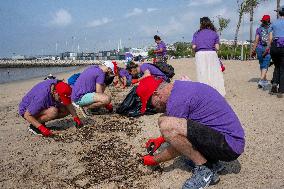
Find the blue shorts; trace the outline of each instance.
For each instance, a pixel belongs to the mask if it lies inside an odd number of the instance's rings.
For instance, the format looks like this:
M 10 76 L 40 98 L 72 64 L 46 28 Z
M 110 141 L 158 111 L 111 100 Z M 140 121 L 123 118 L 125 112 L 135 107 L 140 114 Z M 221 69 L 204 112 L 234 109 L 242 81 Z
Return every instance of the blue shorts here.
M 82 98 L 81 96 L 81 99 L 75 102 L 77 105 L 82 106 L 86 106 L 94 103 L 95 102 L 94 100 L 95 92 L 91 93 L 89 93 L 85 94 Z
M 266 48 L 264 47 L 257 47 L 256 51 L 258 60 L 259 60 L 260 67 L 261 71 L 263 69 L 268 69 L 268 68 L 270 64 L 271 58 L 270 54 L 268 54 L 264 57 L 263 58 L 263 53 L 264 53 Z

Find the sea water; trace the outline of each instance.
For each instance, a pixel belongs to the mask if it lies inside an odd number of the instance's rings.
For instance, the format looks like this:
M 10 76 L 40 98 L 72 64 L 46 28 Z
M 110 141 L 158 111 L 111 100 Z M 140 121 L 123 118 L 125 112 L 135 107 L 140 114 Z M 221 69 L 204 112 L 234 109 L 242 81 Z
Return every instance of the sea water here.
M 56 74 L 63 72 L 71 71 L 81 68 L 78 66 L 73 66 L 71 67 L 39 67 L 19 68 L 0 68 L 0 83 L 7 83 L 7 82 L 23 80 L 30 79 L 36 77 L 43 77 L 43 80 L 47 75 L 51 74 L 55 76 L 56 76 Z

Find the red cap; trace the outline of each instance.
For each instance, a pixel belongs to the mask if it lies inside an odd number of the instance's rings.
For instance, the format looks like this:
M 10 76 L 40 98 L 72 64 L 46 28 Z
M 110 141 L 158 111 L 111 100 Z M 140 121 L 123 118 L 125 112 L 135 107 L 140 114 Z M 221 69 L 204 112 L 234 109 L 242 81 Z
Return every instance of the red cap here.
M 270 21 L 270 16 L 268 15 L 264 15 L 261 20 L 262 21 Z
M 64 105 L 68 105 L 71 104 L 71 100 L 70 95 L 71 97 L 72 88 L 66 83 L 62 82 L 58 82 L 55 86 L 55 90 L 58 94 L 59 95 L 61 100 Z
M 139 97 L 141 101 L 142 105 L 140 112 L 143 113 L 146 111 L 147 102 L 154 92 L 159 86 L 160 84 L 163 80 L 161 79 L 156 79 L 152 76 L 147 76 L 149 77 L 146 77 L 141 80 L 140 81 L 138 86 L 136 90 L 136 93 Z

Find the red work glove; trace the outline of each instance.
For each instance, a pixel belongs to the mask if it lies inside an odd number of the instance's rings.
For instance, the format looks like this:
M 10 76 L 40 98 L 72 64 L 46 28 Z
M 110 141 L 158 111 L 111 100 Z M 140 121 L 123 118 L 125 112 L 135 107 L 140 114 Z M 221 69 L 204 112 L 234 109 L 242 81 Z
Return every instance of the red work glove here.
M 49 129 L 45 127 L 46 126 L 42 124 L 42 125 L 39 126 L 38 129 L 42 134 L 43 136 L 48 137 L 53 135 L 53 134 Z
M 149 139 L 146 143 L 145 145 L 147 149 L 148 153 L 153 154 L 161 145 L 161 144 L 165 142 L 165 139 L 161 136 L 155 139 Z
M 144 165 L 149 166 L 155 166 L 159 164 L 154 160 L 154 156 L 148 155 L 142 157 L 143 163 Z
M 131 83 L 132 81 L 132 84 L 135 84 L 139 82 L 138 79 L 132 79 Z
M 77 127 L 81 127 L 83 125 L 79 117 L 73 117 L 74 123 L 75 121 L 75 126 Z
M 105 106 L 105 107 L 110 113 L 113 112 L 113 107 L 111 103 L 110 103 L 106 105 Z

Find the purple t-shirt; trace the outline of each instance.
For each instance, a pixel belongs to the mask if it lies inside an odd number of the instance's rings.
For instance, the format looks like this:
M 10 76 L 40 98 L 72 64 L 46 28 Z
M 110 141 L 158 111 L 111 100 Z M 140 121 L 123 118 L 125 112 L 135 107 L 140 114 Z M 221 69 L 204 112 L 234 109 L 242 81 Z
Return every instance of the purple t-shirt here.
M 160 50 L 162 47 L 163 51 L 155 54 L 158 56 L 164 56 L 162 57 L 166 56 L 167 52 L 166 44 L 162 41 L 161 42 L 157 44 L 156 49 L 156 50 Z
M 52 96 L 51 93 L 51 84 L 55 84 L 59 81 L 57 80 L 46 80 L 39 83 L 32 88 L 23 98 L 20 104 L 19 105 L 19 114 L 24 117 L 24 113 L 27 111 L 33 116 L 39 113 L 43 110 L 47 109 L 53 106 L 57 107 L 58 105 L 59 107 L 60 103 L 55 101 Z
M 196 82 L 186 81 L 182 81 L 176 80 L 167 103 L 166 110 L 167 115 L 170 116 L 189 119 L 202 124 L 215 130 L 223 134 L 227 142 L 234 152 L 241 154 L 244 150 L 245 142 L 244 135 L 244 131 L 238 118 L 232 109 L 223 97 L 214 89 L 208 85 Z
M 197 31 L 193 36 L 192 45 L 196 45 L 196 49 L 195 50 L 196 52 L 201 51 L 215 51 L 215 44 L 219 44 L 219 38 L 218 34 L 214 31 L 209 29 L 204 29 L 200 31 Z
M 165 81 L 169 80 L 168 79 L 168 78 L 163 72 L 153 65 L 149 63 L 144 63 L 140 66 L 140 70 L 141 74 L 145 74 L 143 73 L 147 70 L 149 70 L 149 72 L 150 72 L 152 76 L 163 79 Z
M 90 66 L 80 74 L 73 87 L 71 97 L 72 101 L 74 101 L 76 102 L 82 98 L 85 94 L 90 93 L 96 92 L 96 83 L 100 84 L 104 84 L 105 77 L 105 73 L 99 67 L 99 66 L 94 65 L 96 66 Z
M 119 71 L 119 76 L 122 77 L 126 77 L 127 80 L 130 81 L 132 80 L 132 77 L 126 69 L 122 69 L 122 67 Z
M 263 47 L 268 45 L 263 45 L 266 43 L 262 41 L 263 38 L 266 38 L 267 39 L 266 44 L 268 42 L 269 34 L 272 30 L 270 27 L 266 29 L 263 27 L 259 27 L 258 29 L 257 27 L 256 33 L 256 37 L 257 35 L 259 36 L 259 40 L 258 43 L 257 48 L 263 48 Z M 265 37 L 262 37 L 263 36 Z

